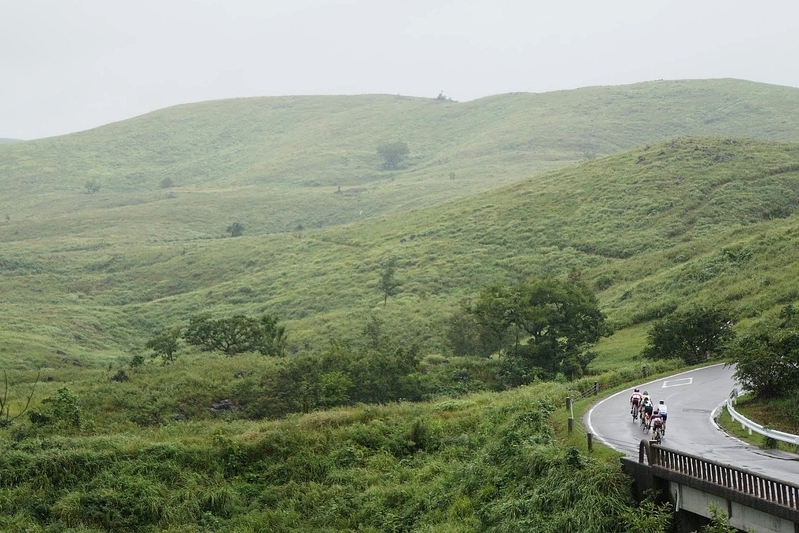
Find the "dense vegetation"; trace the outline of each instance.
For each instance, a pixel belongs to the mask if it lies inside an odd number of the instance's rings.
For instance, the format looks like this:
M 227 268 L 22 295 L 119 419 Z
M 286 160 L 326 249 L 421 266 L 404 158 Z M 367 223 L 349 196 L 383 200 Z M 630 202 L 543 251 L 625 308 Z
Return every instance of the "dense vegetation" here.
M 746 395 L 742 397 L 738 407 L 745 415 L 770 427 L 792 434 L 799 434 L 799 417 L 796 406 L 799 401 L 799 319 L 793 304 L 784 306 L 777 317 L 767 317 L 755 323 L 748 330 L 726 346 L 726 356 L 729 362 L 736 365 L 736 377 Z M 777 445 L 767 439 L 768 446 Z
M 387 96 L 242 99 L 180 106 L 75 135 L 6 145 L 0 149 L 0 299 L 5 315 L 0 331 L 0 362 L 8 383 L 0 410 L 0 506 L 6 531 L 174 530 L 181 531 L 372 530 L 376 531 L 635 530 L 632 503 L 617 465 L 603 462 L 552 429 L 551 411 L 568 395 L 583 395 L 595 380 L 611 385 L 638 376 L 642 351 L 659 359 L 671 352 L 657 341 L 692 324 L 732 324 L 740 340 L 796 302 L 799 125 L 787 119 L 799 110 L 799 90 L 730 80 L 694 82 L 662 82 L 534 95 L 512 94 L 466 103 Z M 723 353 L 712 338 L 686 335 L 682 345 L 697 353 Z M 683 364 L 667 359 L 649 364 L 655 372 Z M 696 310 L 724 310 L 702 323 Z M 558 381 L 508 390 L 541 377 Z M 24 416 L 19 416 L 32 389 L 36 393 Z
M 576 449 L 559 446 L 547 419 L 565 389 L 556 385 L 503 394 L 425 404 L 324 412 L 278 422 L 251 426 L 218 423 L 203 425 L 182 424 L 134 435 L 26 439 L 4 451 L 0 459 L 0 503 L 3 507 L 2 530 L 23 531 L 35 524 L 48 524 L 47 531 L 458 531 L 629 531 L 622 517 L 632 506 L 627 480 L 616 466 L 587 456 Z

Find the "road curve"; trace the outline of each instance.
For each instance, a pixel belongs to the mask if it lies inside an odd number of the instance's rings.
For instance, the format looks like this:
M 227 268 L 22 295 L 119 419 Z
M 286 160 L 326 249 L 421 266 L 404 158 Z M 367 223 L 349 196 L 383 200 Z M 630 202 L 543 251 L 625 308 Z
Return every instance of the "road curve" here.
M 732 390 L 737 386 L 733 378 L 733 369 L 720 364 L 673 375 L 669 377 L 640 384 L 641 391 L 647 390 L 656 405 L 662 399 L 667 404 L 669 415 L 666 434 L 663 440 L 663 446 L 793 483 L 799 483 L 799 455 L 763 449 L 749 445 L 727 434 L 715 425 L 713 419 Z M 594 434 L 596 440 L 632 457 L 638 457 L 639 442 L 648 436 L 630 416 L 629 400 L 634 388 L 630 388 L 602 400 L 595 404 L 583 418 L 588 431 Z

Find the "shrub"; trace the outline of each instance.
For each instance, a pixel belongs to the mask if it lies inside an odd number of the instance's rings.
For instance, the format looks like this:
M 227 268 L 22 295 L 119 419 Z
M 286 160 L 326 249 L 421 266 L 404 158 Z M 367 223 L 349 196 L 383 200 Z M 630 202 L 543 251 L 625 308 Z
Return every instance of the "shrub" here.
M 42 408 L 39 410 L 34 410 L 29 413 L 29 418 L 32 423 L 37 426 L 51 426 L 56 428 L 73 429 L 78 429 L 82 426 L 83 420 L 81 407 L 78 399 L 68 388 L 64 387 L 57 391 L 55 395 L 42 401 Z

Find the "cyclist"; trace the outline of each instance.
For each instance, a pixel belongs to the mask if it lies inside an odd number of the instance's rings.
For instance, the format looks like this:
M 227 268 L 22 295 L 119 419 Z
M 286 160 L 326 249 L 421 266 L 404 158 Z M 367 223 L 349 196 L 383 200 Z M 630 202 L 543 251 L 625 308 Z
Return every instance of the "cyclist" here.
M 644 392 L 642 403 L 642 416 L 647 430 L 650 429 L 651 420 L 653 413 L 654 407 L 650 398 L 647 392 Z
M 640 407 L 641 399 L 642 401 L 642 396 L 639 388 L 635 388 L 633 393 L 630 398 L 631 413 L 633 417 L 633 422 L 638 418 L 638 414 Z
M 663 420 L 658 410 L 655 410 L 651 421 L 652 431 L 653 440 L 660 444 L 663 434 Z
M 665 433 L 667 418 L 667 407 L 664 400 L 659 400 L 658 410 L 663 423 L 662 431 L 664 435 Z
M 643 410 L 644 404 L 648 402 L 651 403 L 651 400 L 648 391 L 644 391 L 642 394 L 641 405 L 639 409 L 641 416 L 643 416 Z

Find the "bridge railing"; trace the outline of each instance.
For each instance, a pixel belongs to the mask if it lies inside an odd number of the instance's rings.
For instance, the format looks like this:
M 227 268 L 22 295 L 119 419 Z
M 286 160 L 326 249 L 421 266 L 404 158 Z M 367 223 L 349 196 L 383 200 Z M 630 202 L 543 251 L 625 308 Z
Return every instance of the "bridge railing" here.
M 665 448 L 642 440 L 639 461 L 643 462 L 645 455 L 650 465 L 654 467 L 659 467 L 703 481 L 719 485 L 744 494 L 786 507 L 795 511 L 799 510 L 799 486 L 728 465 L 722 464 L 689 454 Z

